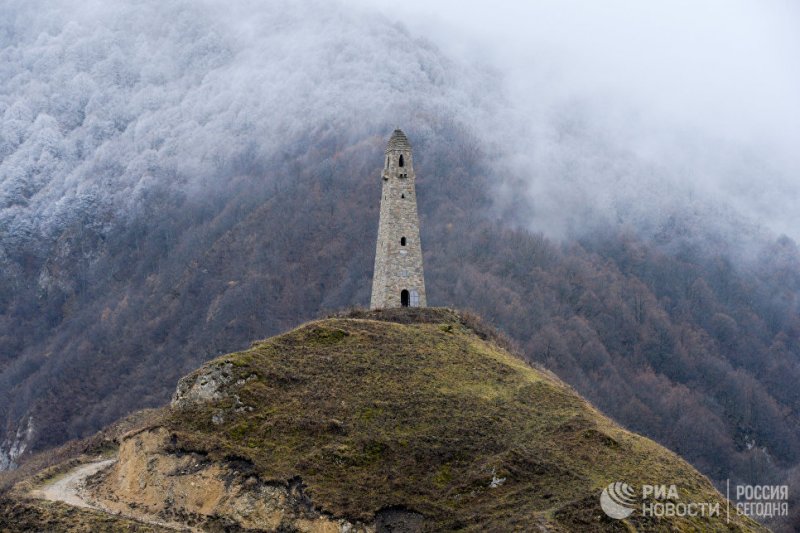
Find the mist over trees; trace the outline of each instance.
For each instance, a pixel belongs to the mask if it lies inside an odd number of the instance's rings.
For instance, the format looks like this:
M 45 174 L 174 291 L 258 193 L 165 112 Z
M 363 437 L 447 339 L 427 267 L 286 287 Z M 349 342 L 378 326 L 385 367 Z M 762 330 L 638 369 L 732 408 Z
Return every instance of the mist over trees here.
M 501 79 L 491 71 L 446 55 L 425 39 L 381 16 L 343 7 L 320 9 L 320 2 L 279 2 L 265 6 L 187 2 L 85 3 L 54 1 L 45 9 L 14 0 L 0 7 L 0 447 L 6 453 L 20 429 L 32 420 L 30 451 L 87 435 L 131 410 L 167 402 L 178 378 L 210 359 L 330 311 L 368 302 L 380 193 L 379 173 L 386 136 L 396 126 L 404 127 L 414 147 L 429 303 L 475 310 L 514 338 L 527 358 L 553 370 L 611 417 L 675 450 L 716 481 L 775 482 L 796 474 L 800 444 L 800 365 L 800 253 L 791 237 L 776 235 L 732 204 L 674 178 L 689 165 L 662 167 L 599 132 L 590 112 L 580 107 L 555 109 L 547 135 L 529 135 L 525 117 L 508 104 Z M 759 153 L 736 168 L 742 174 L 764 166 Z M 714 174 L 737 165 L 727 160 L 703 171 Z

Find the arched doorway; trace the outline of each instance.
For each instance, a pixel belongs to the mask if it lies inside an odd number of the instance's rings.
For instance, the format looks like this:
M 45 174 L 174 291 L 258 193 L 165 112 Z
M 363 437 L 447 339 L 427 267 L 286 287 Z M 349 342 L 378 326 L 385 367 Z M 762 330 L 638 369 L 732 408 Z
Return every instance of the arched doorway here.
M 410 300 L 409 291 L 405 289 L 401 291 L 401 306 L 404 307 L 408 307 L 409 305 Z

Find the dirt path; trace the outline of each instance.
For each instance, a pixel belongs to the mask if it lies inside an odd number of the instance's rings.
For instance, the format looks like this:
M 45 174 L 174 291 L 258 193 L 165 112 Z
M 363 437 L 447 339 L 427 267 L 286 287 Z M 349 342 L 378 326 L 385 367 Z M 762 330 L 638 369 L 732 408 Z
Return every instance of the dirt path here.
M 82 465 L 64 475 L 53 482 L 42 486 L 40 489 L 32 491 L 33 496 L 39 498 L 54 501 L 60 501 L 74 506 L 88 508 L 97 508 L 84 499 L 81 492 L 85 479 L 114 463 L 117 459 L 110 459 L 102 461 Z
M 147 524 L 159 526 L 163 528 L 178 531 L 188 531 L 192 532 L 197 530 L 182 524 L 167 522 L 145 514 L 135 515 L 115 512 L 105 507 L 100 503 L 84 497 L 85 480 L 90 476 L 114 464 L 117 459 L 110 459 L 86 464 L 79 466 L 53 481 L 46 484 L 30 493 L 33 497 L 46 500 L 63 502 L 73 506 L 97 510 L 114 516 L 127 518 Z

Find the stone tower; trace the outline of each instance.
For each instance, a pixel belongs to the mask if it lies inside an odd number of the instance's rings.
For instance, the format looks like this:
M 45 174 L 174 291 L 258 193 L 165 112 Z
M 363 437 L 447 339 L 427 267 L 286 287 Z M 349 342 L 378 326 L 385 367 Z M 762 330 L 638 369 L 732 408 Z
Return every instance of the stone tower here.
M 408 139 L 400 129 L 396 129 L 392 134 L 385 151 L 384 168 L 382 174 L 382 197 L 370 308 L 426 307 L 426 298 L 415 186 L 412 151 Z

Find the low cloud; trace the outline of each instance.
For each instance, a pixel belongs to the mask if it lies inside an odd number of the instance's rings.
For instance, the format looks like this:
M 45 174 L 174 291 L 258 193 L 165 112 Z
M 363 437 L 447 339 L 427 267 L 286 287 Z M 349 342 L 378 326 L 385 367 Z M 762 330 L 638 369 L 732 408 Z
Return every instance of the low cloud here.
M 80 213 L 99 210 L 122 217 L 135 211 L 148 191 L 160 186 L 202 192 L 248 161 L 281 157 L 318 130 L 337 130 L 346 142 L 407 123 L 426 136 L 426 123 L 444 117 L 461 122 L 486 144 L 502 206 L 508 183 L 523 184 L 529 207 L 515 214 L 524 225 L 557 237 L 574 235 L 600 224 L 623 224 L 654 233 L 677 214 L 689 225 L 722 230 L 743 226 L 799 237 L 800 161 L 800 92 L 798 8 L 788 2 L 661 2 L 638 5 L 619 1 L 599 5 L 586 1 L 521 3 L 499 7 L 482 2 L 407 2 L 401 11 L 390 2 L 254 1 L 85 2 L 52 0 L 43 5 L 11 0 L 0 6 L 0 225 L 9 246 L 32 236 L 53 234 Z

